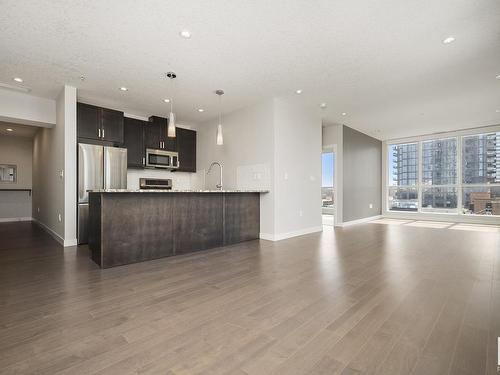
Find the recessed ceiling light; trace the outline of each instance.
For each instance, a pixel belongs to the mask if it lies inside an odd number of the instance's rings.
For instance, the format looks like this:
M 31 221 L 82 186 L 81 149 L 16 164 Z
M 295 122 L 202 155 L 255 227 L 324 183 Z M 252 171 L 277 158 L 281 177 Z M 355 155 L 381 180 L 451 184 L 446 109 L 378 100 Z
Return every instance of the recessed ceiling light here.
M 12 132 L 14 130 L 11 128 L 7 128 L 6 131 Z
M 201 113 L 205 111 L 204 110 L 203 108 L 199 108 L 197 111 Z
M 323 103 L 320 104 L 320 108 L 324 109 L 325 108 L 327 107 L 327 104 L 323 102 Z
M 343 111 L 342 116 L 346 116 L 347 114 L 348 113 L 344 112 Z
M 170 103 L 170 99 L 166 98 L 162 100 L 166 103 Z
M 495 111 L 496 113 L 500 113 L 500 109 L 496 109 Z
M 126 87 L 120 87 L 120 90 L 123 91 L 128 91 L 128 88 Z
M 183 30 L 178 34 L 183 38 L 187 39 L 191 38 L 192 35 L 190 31 L 188 30 Z
M 500 74 L 496 76 L 496 79 L 499 79 L 500 81 Z
M 302 89 L 298 89 L 294 92 L 297 94 L 301 94 L 302 93 Z
M 23 79 L 19 77 L 16 77 L 12 79 L 15 81 L 21 83 L 23 82 Z
M 445 44 L 449 44 L 455 41 L 455 38 L 451 36 L 446 38 L 442 41 Z

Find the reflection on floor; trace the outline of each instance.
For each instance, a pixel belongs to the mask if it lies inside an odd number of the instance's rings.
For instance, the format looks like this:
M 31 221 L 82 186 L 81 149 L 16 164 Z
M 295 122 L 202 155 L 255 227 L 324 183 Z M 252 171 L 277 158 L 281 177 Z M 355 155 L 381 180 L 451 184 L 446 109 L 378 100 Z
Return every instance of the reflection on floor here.
M 323 214 L 322 217 L 322 223 L 323 225 L 334 226 L 334 215 L 327 214 Z
M 442 229 L 462 230 L 469 231 L 491 232 L 496 233 L 500 233 L 500 226 L 493 225 L 473 224 L 460 223 L 440 222 L 438 221 L 408 220 L 385 218 L 381 219 L 375 220 L 370 223 L 379 224 L 398 225 L 402 225 L 416 227 L 420 227 Z

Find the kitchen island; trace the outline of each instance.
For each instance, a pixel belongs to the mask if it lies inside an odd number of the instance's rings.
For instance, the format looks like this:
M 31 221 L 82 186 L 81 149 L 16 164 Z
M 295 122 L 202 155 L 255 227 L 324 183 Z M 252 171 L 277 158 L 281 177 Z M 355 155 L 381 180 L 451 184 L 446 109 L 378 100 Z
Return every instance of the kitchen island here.
M 178 190 L 141 190 L 106 189 L 89 191 L 89 245 L 92 260 L 102 268 L 107 268 L 132 263 L 204 250 L 259 238 L 260 226 L 260 194 L 268 192 L 253 190 L 202 190 L 198 191 Z

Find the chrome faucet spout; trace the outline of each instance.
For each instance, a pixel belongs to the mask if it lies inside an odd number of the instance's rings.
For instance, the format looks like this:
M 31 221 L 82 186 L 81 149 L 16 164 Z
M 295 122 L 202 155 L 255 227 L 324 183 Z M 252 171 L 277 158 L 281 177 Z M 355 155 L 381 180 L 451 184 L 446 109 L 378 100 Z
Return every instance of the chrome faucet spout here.
M 219 162 L 212 162 L 207 172 L 207 176 L 211 171 L 213 166 L 216 165 L 219 167 L 220 171 L 220 175 L 219 184 L 215 185 L 218 190 L 222 190 L 223 188 L 223 182 L 222 178 L 223 172 L 223 167 L 221 163 Z

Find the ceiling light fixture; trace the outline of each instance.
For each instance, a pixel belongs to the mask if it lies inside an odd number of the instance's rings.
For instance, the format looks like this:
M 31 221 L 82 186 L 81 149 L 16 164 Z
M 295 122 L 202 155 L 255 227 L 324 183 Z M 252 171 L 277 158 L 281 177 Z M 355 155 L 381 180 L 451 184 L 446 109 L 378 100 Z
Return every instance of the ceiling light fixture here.
M 347 114 L 348 113 L 344 112 L 343 111 L 342 116 L 346 116 Z
M 219 145 L 223 145 L 223 140 L 222 119 L 222 95 L 224 94 L 224 90 L 219 89 L 215 91 L 215 94 L 219 96 L 219 119 L 217 128 L 216 139 L 216 144 Z
M 449 44 L 455 41 L 455 38 L 452 36 L 445 38 L 442 42 L 445 44 Z
M 197 111 L 200 113 L 203 113 L 204 111 L 204 109 L 203 108 L 199 108 Z
M 299 95 L 302 93 L 302 89 L 298 89 L 294 92 Z
M 126 87 L 120 87 L 120 90 L 123 91 L 128 91 L 128 88 Z
M 500 109 L 496 109 L 495 111 L 496 113 L 500 113 Z
M 6 131 L 11 132 L 13 132 L 13 129 L 11 128 L 6 128 Z
M 162 100 L 166 103 L 170 103 L 170 99 L 166 98 Z
M 19 77 L 17 77 L 13 78 L 14 81 L 20 83 L 24 82 L 23 81 L 23 79 Z
M 320 104 L 320 108 L 325 109 L 327 106 L 327 104 L 323 102 L 323 103 Z
M 500 81 L 500 74 L 496 76 L 496 79 L 499 79 Z
M 176 132 L 175 115 L 173 111 L 173 88 L 171 89 L 170 110 L 169 119 L 167 129 L 167 137 L 174 138 L 176 137 Z M 174 81 L 172 81 L 176 78 L 176 74 L 173 72 L 166 72 L 166 77 L 170 79 L 171 85 L 172 87 Z
M 179 34 L 182 38 L 189 39 L 190 39 L 192 35 L 190 31 L 188 30 L 182 30 Z

